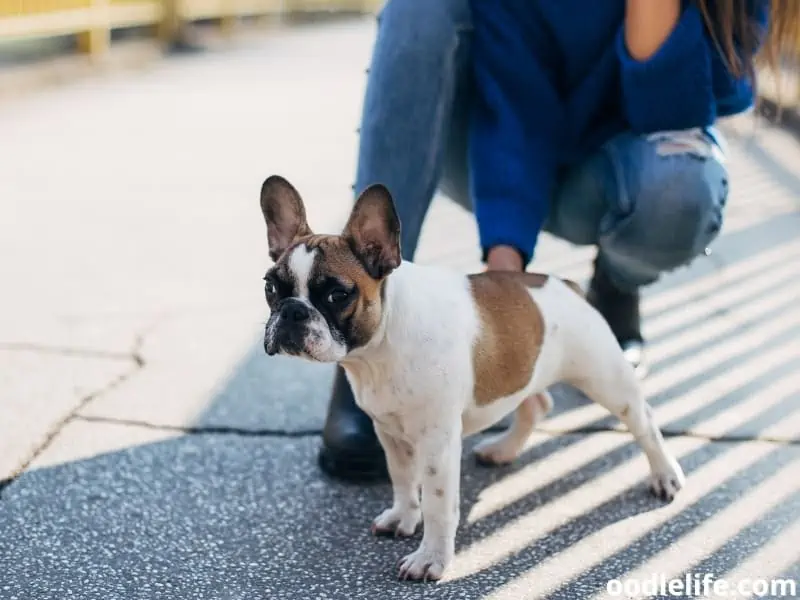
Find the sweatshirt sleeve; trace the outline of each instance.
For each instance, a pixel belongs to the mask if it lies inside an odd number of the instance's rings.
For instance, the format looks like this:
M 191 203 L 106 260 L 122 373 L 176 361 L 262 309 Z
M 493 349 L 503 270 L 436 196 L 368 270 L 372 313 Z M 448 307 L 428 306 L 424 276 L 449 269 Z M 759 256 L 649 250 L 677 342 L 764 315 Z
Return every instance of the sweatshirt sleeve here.
M 630 56 L 624 38 L 624 26 L 620 28 L 616 39 L 617 52 L 621 65 L 621 77 L 624 109 L 627 120 L 634 132 L 641 133 L 709 126 L 717 119 L 717 100 L 733 94 L 749 95 L 745 100 L 752 102 L 751 88 L 743 78 L 738 78 L 725 67 L 725 61 L 706 29 L 703 17 L 694 3 L 684 2 L 681 16 L 669 36 L 655 54 L 641 62 Z M 750 0 L 747 4 L 748 13 L 758 28 L 761 42 L 767 25 L 768 0 Z
M 548 213 L 558 154 L 557 143 L 563 110 L 555 89 L 522 32 L 518 31 L 518 22 L 495 0 L 473 0 L 473 66 L 477 91 L 470 122 L 469 158 L 472 196 L 484 261 L 489 250 L 496 245 L 510 245 L 521 253 L 525 266 L 532 259 L 537 239 Z

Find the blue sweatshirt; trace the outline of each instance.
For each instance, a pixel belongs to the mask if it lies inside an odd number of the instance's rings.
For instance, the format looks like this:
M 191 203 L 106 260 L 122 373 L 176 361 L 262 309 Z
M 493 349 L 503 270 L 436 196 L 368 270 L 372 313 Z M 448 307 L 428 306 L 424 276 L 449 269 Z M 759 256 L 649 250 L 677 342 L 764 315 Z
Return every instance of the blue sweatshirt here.
M 623 35 L 625 0 L 471 0 L 473 21 L 473 65 L 478 93 L 470 124 L 470 166 L 473 201 L 483 252 L 498 244 L 512 245 L 522 253 L 526 263 L 532 258 L 537 238 L 546 218 L 557 173 L 562 168 L 577 163 L 617 133 L 624 131 L 642 133 L 710 126 L 720 117 L 742 112 L 753 105 L 753 90 L 746 78 L 733 78 L 705 27 L 702 15 L 692 1 L 684 0 L 680 19 L 662 46 L 647 60 L 637 61 L 628 54 Z M 764 31 L 766 27 L 768 0 L 751 0 L 751 14 Z

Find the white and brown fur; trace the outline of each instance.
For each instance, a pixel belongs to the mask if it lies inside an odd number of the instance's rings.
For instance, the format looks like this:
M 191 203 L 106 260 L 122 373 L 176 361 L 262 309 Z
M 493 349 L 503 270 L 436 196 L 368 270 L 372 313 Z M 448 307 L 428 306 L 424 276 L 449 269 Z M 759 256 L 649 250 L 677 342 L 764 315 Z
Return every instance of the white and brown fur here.
M 484 430 L 515 410 L 514 422 L 507 431 L 479 445 L 476 452 L 483 461 L 500 464 L 515 460 L 535 425 L 553 405 L 547 388 L 558 382 L 571 383 L 623 421 L 646 454 L 651 470 L 651 485 L 656 495 L 671 501 L 685 480 L 679 464 L 668 452 L 635 376 L 604 319 L 584 300 L 575 284 L 544 275 L 491 272 L 466 276 L 440 267 L 419 265 L 400 260 L 399 224 L 389 192 L 381 185 L 370 186 L 358 199 L 342 235 L 318 236 L 310 233 L 301 198 L 288 182 L 274 175 L 263 184 L 261 200 L 274 266 L 268 271 L 268 301 L 273 311 L 265 331 L 266 352 L 299 355 L 311 360 L 337 362 L 344 367 L 360 407 L 372 417 L 380 443 L 385 450 L 393 491 L 393 505 L 375 518 L 372 532 L 412 535 L 424 517 L 424 533 L 420 547 L 400 562 L 400 577 L 415 579 L 439 579 L 452 558 L 459 515 L 460 461 L 463 437 Z M 298 322 L 282 309 L 289 302 L 306 306 L 310 315 Z M 339 285 L 348 290 L 345 303 L 325 291 Z M 295 331 L 287 348 L 279 342 L 285 331 Z

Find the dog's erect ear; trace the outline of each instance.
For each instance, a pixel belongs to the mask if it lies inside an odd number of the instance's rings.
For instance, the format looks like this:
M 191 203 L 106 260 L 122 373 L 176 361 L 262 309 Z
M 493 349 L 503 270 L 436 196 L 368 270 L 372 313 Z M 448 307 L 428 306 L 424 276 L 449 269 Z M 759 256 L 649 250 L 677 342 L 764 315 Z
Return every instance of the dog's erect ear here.
M 305 210 L 303 202 L 297 190 L 285 179 L 277 175 L 273 175 L 266 179 L 261 187 L 260 205 L 266 223 L 270 258 L 276 262 L 294 240 L 312 233 L 307 223 Z
M 371 277 L 380 280 L 401 264 L 400 233 L 400 224 L 390 192 L 384 185 L 374 184 L 363 191 L 356 201 L 343 234 L 353 251 L 360 260 Z

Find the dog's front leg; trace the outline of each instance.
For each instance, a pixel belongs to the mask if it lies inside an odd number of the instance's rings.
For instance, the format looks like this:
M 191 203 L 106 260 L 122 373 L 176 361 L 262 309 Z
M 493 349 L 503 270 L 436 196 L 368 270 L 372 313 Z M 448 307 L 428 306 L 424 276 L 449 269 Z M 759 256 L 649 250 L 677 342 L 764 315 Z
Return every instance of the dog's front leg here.
M 398 440 L 382 430 L 380 426 L 376 426 L 376 433 L 386 456 L 387 464 L 393 490 L 393 505 L 378 516 L 373 522 L 371 530 L 374 535 L 381 535 L 410 536 L 414 534 L 421 519 L 419 495 L 419 463 L 417 459 L 416 452 L 412 445 L 402 440 Z
M 399 576 L 403 579 L 430 580 L 439 580 L 454 555 L 455 537 L 460 515 L 459 502 L 460 488 L 461 432 L 459 427 L 453 427 L 450 431 L 439 429 L 428 437 L 419 441 L 419 459 L 422 470 L 422 508 L 424 523 L 423 539 L 418 549 L 401 560 Z

